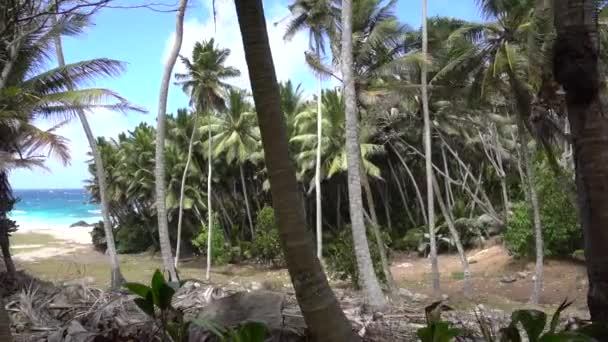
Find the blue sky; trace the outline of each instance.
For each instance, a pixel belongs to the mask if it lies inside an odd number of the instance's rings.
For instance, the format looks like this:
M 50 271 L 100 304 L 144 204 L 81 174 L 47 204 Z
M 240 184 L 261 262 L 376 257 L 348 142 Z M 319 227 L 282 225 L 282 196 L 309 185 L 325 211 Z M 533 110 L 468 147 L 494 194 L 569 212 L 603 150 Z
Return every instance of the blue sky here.
M 134 103 L 147 109 L 149 114 L 120 114 L 103 111 L 91 113 L 89 117 L 94 133 L 98 136 L 116 137 L 119 133 L 131 129 L 142 121 L 155 124 L 159 87 L 164 62 L 173 39 L 175 26 L 173 13 L 160 13 L 142 9 L 106 9 L 93 18 L 95 23 L 83 36 L 64 40 L 64 51 L 67 62 L 103 57 L 120 60 L 127 63 L 127 71 L 120 78 L 97 81 L 95 86 L 113 89 Z M 186 16 L 184 41 L 181 54 L 189 57 L 194 42 L 214 37 L 219 45 L 232 51 L 228 64 L 239 68 L 244 75 L 233 81 L 237 86 L 248 87 L 246 68 L 234 7 L 233 0 L 216 0 L 217 14 L 217 27 L 216 31 L 210 11 L 211 0 L 192 0 Z M 89 176 L 86 165 L 88 145 L 79 122 L 75 121 L 61 128 L 60 133 L 69 139 L 72 157 L 71 165 L 65 166 L 51 159 L 47 164 L 51 171 L 33 170 L 16 170 L 10 175 L 11 183 L 15 189 L 66 188 L 80 188 Z M 289 43 L 282 40 L 284 28 L 272 24 L 289 14 L 286 7 L 292 0 L 265 0 L 265 7 L 271 46 L 279 80 L 291 79 L 297 83 L 302 83 L 305 89 L 314 89 L 314 80 L 304 61 L 304 52 L 308 45 L 306 35 L 295 36 Z M 479 21 L 481 15 L 475 5 L 475 0 L 428 0 L 429 16 L 441 15 Z M 403 22 L 417 28 L 421 22 L 421 0 L 399 0 L 396 12 Z M 168 113 L 187 106 L 189 100 L 178 87 L 172 86 L 169 93 Z M 50 127 L 53 122 L 38 122 L 41 127 Z M 177 65 L 175 71 L 179 71 L 181 66 Z

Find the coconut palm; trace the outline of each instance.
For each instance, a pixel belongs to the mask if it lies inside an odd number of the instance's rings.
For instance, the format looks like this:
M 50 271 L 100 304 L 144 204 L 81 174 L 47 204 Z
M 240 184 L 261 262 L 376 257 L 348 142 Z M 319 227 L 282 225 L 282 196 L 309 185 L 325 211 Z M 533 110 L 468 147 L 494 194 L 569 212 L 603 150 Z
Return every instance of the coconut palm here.
M 240 75 L 240 71 L 232 67 L 223 66 L 230 54 L 230 50 L 217 47 L 213 38 L 208 41 L 197 42 L 193 49 L 191 61 L 181 56 L 181 60 L 188 72 L 175 74 L 177 82 L 190 97 L 190 103 L 194 110 L 192 121 L 196 123 L 199 112 L 206 112 L 219 111 L 225 109 L 225 103 L 226 91 L 231 87 L 225 80 Z M 179 204 L 177 243 L 176 250 L 175 267 L 178 266 L 181 241 L 183 190 L 181 191 Z M 191 159 L 193 146 L 197 130 L 193 128 L 189 141 L 186 166 L 183 171 L 182 182 L 182 188 L 184 188 Z M 208 178 L 211 179 L 211 171 L 212 159 L 208 157 L 209 173 Z M 207 190 L 208 196 L 211 196 L 210 185 Z M 211 206 L 207 208 L 211 213 Z
M 207 143 L 214 142 L 213 156 L 216 157 L 223 155 L 227 164 L 237 163 L 239 167 L 240 177 L 246 210 L 251 236 L 253 239 L 254 233 L 253 222 L 248 197 L 243 166 L 249 161 L 252 154 L 258 150 L 260 136 L 255 113 L 253 107 L 247 100 L 247 95 L 243 90 L 231 89 L 228 95 L 228 102 L 227 109 L 216 116 L 210 117 L 210 122 L 201 127 L 201 130 L 210 132 L 211 136 Z
M 312 240 L 307 232 L 306 225 L 299 196 L 295 170 L 289 156 L 286 128 L 280 105 L 280 94 L 272 59 L 262 1 L 238 0 L 235 3 L 240 28 L 259 122 L 267 169 L 269 176 L 274 209 L 276 213 L 280 237 L 288 268 L 302 313 L 313 338 L 320 341 L 354 341 L 355 337 L 350 325 L 343 314 L 322 270 L 320 262 L 314 255 Z
M 178 279 L 174 263 L 169 236 L 165 198 L 166 198 L 165 171 L 164 152 L 165 154 L 165 121 L 169 84 L 172 72 L 182 45 L 183 35 L 184 17 L 188 0 L 180 0 L 176 15 L 176 33 L 174 43 L 164 70 L 159 97 L 159 101 L 157 119 L 157 126 L 155 158 L 155 183 L 156 205 L 158 221 L 159 238 L 164 269 L 168 274 L 170 280 L 174 281 Z
M 585 256 L 589 281 L 589 287 L 587 299 L 592 321 L 604 324 L 608 321 L 608 283 L 606 276 L 608 272 L 606 263 L 608 236 L 605 225 L 608 220 L 608 201 L 603 185 L 608 174 L 608 149 L 606 145 L 608 134 L 608 119 L 604 113 L 601 92 L 605 92 L 605 85 L 600 81 L 598 53 L 598 26 L 596 20 L 596 5 L 602 2 L 573 0 L 571 1 L 554 1 L 555 24 L 557 35 L 554 48 L 554 77 L 563 87 L 566 92 L 567 110 L 574 148 L 574 160 L 577 184 L 580 221 L 585 237 Z
M 292 13 L 293 17 L 289 23 L 285 35 L 285 39 L 290 39 L 299 32 L 307 29 L 309 33 L 309 44 L 316 60 L 320 61 L 325 52 L 325 45 L 324 41 L 333 33 L 337 17 L 333 0 L 298 0 L 288 7 Z M 322 260 L 322 212 L 321 169 L 322 149 L 321 145 L 322 137 L 322 73 L 317 73 L 317 135 L 316 139 L 317 143 L 315 175 L 316 228 L 317 246 L 317 257 Z

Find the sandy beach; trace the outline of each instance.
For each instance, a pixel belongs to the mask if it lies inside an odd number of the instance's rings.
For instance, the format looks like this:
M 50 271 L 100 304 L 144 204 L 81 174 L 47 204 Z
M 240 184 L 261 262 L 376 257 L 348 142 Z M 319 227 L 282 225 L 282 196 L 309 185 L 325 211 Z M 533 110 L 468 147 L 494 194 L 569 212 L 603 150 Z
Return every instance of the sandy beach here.
M 16 234 L 24 234 L 28 233 L 45 234 L 53 236 L 55 239 L 83 245 L 91 245 L 91 235 L 92 227 L 70 227 L 66 225 L 48 225 L 43 224 L 29 225 L 20 225 Z
M 14 242 L 11 246 L 15 260 L 26 261 L 32 261 L 70 254 L 83 249 L 92 249 L 91 236 L 92 227 L 70 227 L 66 225 L 32 224 L 20 224 L 18 231 L 12 234 Z

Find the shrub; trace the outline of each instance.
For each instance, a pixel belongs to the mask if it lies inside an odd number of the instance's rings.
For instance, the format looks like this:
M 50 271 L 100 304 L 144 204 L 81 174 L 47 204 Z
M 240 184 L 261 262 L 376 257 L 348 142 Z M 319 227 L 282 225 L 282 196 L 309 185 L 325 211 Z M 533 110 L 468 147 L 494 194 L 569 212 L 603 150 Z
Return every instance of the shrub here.
M 544 243 L 544 254 L 548 256 L 569 256 L 582 245 L 582 233 L 579 227 L 577 217 L 577 211 L 570 200 L 567 187 L 562 184 L 542 162 L 536 166 L 536 184 L 539 200 Z M 534 256 L 534 241 L 532 209 L 528 203 L 520 202 L 513 205 L 513 216 L 509 218 L 507 230 L 504 237 L 507 248 L 516 256 Z
M 279 266 L 284 264 L 284 259 L 280 242 L 278 229 L 275 218 L 273 207 L 263 207 L 257 215 L 255 235 L 251 247 L 254 255 L 262 260 L 262 261 L 271 263 L 275 266 Z
M 350 226 L 346 226 L 336 237 L 332 243 L 327 246 L 327 255 L 326 260 L 329 272 L 335 276 L 342 280 L 350 279 L 355 288 L 359 289 L 359 274 L 352 237 L 352 232 Z M 367 229 L 367 238 L 374 268 L 376 275 L 383 284 L 386 280 L 382 269 L 380 255 L 374 234 Z M 385 243 L 389 241 L 388 234 L 384 233 Z
M 94 225 L 93 229 L 91 232 L 92 243 L 95 249 L 101 252 L 105 252 L 107 248 L 107 243 L 103 226 L 103 222 L 100 221 Z
M 213 264 L 222 265 L 231 261 L 232 255 L 232 248 L 226 243 L 223 231 L 218 221 L 219 220 L 214 220 L 212 239 L 211 243 Z M 207 245 L 208 229 L 206 225 L 203 225 L 202 229 L 196 237 L 192 241 L 193 246 L 203 255 L 207 255 Z
M 146 228 L 142 224 L 136 223 L 131 224 L 124 224 L 117 228 L 115 235 L 117 252 L 119 253 L 138 253 L 149 249 L 153 244 Z

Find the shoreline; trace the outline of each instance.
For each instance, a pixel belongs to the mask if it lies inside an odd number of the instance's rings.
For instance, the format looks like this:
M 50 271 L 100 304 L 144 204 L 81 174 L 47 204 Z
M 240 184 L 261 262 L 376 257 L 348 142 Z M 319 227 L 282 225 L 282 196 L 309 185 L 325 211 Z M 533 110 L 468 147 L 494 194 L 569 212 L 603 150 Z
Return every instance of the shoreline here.
M 24 223 L 17 221 L 18 227 L 14 235 L 23 234 L 43 234 L 52 236 L 56 239 L 81 245 L 92 245 L 91 235 L 90 234 L 94 227 L 71 227 L 67 224 L 61 224 L 37 223 L 30 222 Z

